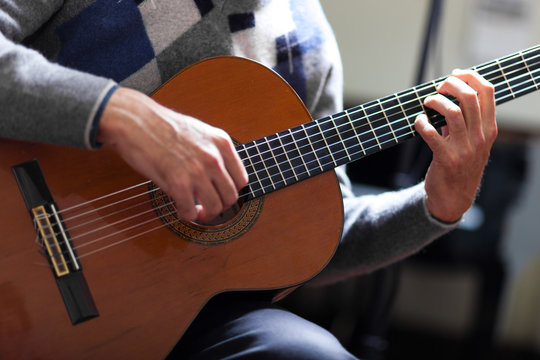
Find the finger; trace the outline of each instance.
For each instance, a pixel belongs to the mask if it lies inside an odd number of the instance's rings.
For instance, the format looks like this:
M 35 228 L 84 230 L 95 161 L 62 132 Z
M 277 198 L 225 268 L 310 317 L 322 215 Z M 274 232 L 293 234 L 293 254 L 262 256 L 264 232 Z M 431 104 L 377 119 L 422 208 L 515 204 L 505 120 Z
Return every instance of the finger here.
M 238 199 L 238 191 L 232 178 L 223 168 L 221 174 L 213 179 L 212 183 L 216 191 L 220 198 L 221 204 L 223 209 L 226 209 L 233 205 Z
M 193 192 L 185 187 L 176 185 L 173 189 L 168 189 L 161 186 L 162 190 L 171 197 L 174 201 L 174 205 L 178 218 L 185 221 L 192 221 L 196 220 L 197 216 L 197 211 L 195 207 L 195 198 Z
M 241 159 L 233 145 L 231 141 L 228 141 L 223 147 L 222 155 L 225 167 L 227 171 L 231 177 L 235 186 L 237 192 L 246 186 L 248 181 L 248 175 L 243 163 Z
M 465 138 L 467 129 L 461 108 L 447 97 L 439 94 L 425 98 L 424 105 L 434 110 L 440 114 L 445 118 L 448 128 L 448 132 L 451 134 L 455 134 L 458 139 L 462 139 Z
M 442 95 L 450 95 L 456 98 L 459 102 L 459 107 L 462 109 L 466 126 L 469 130 L 478 131 L 482 124 L 481 123 L 482 115 L 480 111 L 480 104 L 476 90 L 471 87 L 464 81 L 456 77 L 452 76 L 443 81 L 438 90 Z
M 201 179 L 198 179 L 197 186 L 195 191 L 195 195 L 200 205 L 197 210 L 197 219 L 203 221 L 207 221 L 211 220 L 224 210 L 224 205 L 219 193 L 213 182 L 205 177 Z
M 441 148 L 442 144 L 442 138 L 437 131 L 430 122 L 426 114 L 419 114 L 414 123 L 415 128 L 425 142 L 431 150 L 435 153 Z
M 461 70 L 457 69 L 453 71 L 453 76 L 454 76 L 464 81 L 477 92 L 479 101 L 483 127 L 484 131 L 487 135 L 496 136 L 497 128 L 495 117 L 496 110 L 495 109 L 494 86 L 482 76 L 471 70 Z
M 238 190 L 232 176 L 225 165 L 224 152 L 220 152 L 220 141 L 221 143 L 221 147 L 228 145 L 223 145 L 224 140 L 217 140 L 215 145 L 218 145 L 218 149 L 211 155 L 206 157 L 206 162 L 205 170 L 210 184 L 219 198 L 221 203 L 220 206 L 221 210 L 228 208 L 236 202 L 238 198 Z M 209 207 L 210 213 L 214 211 Z

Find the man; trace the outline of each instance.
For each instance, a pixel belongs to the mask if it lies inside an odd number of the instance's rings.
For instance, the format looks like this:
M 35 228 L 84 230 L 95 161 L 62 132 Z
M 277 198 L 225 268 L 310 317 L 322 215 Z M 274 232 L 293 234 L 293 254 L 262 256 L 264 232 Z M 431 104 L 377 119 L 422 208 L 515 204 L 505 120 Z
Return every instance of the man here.
M 231 54 L 253 58 L 274 69 L 291 83 L 315 118 L 341 111 L 341 65 L 333 34 L 317 1 L 133 0 L 42 0 L 38 2 L 22 0 L 0 0 L 0 105 L 3 109 L 0 122 L 0 136 L 14 138 L 96 148 L 102 143 L 112 145 L 128 164 L 158 185 L 176 201 L 178 216 L 187 221 L 211 219 L 236 202 L 238 191 L 247 184 L 247 174 L 227 134 L 196 119 L 164 108 L 146 95 L 181 69 L 197 60 L 214 55 Z M 497 131 L 492 86 L 472 71 L 457 71 L 439 87 L 439 94 L 425 99 L 425 105 L 443 114 L 448 124 L 439 135 L 423 114 L 415 120 L 416 129 L 433 151 L 433 161 L 423 183 L 409 189 L 376 197 L 355 198 L 351 194 L 342 170 L 337 170 L 343 185 L 345 217 L 343 236 L 333 260 L 315 282 L 323 283 L 370 271 L 407 256 L 455 226 L 473 201 Z M 212 302 L 195 322 L 174 353 L 183 357 L 204 358 L 352 358 L 329 333 L 287 312 L 275 308 L 264 299 L 254 299 L 248 296 L 245 300 L 221 298 Z M 443 95 L 451 95 L 459 99 L 459 107 Z

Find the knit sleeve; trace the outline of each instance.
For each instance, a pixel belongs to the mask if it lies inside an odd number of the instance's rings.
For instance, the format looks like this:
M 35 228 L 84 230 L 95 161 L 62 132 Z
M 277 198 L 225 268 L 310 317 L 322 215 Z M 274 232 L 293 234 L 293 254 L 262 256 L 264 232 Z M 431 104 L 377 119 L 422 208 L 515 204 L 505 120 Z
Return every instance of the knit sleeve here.
M 314 279 L 313 283 L 318 285 L 338 281 L 354 275 L 358 275 L 371 272 L 411 255 L 415 253 L 437 238 L 455 228 L 460 221 L 450 224 L 440 222 L 431 215 L 425 204 L 425 192 L 423 183 L 406 189 L 376 195 L 354 196 L 350 190 L 343 169 L 337 169 L 344 195 L 344 223 L 342 237 L 333 258 L 323 272 Z
M 47 60 L 39 53 L 24 46 L 21 42 L 44 23 L 61 5 L 62 1 L 16 1 L 0 0 L 0 80 L 0 134 L 3 137 L 91 148 L 96 147 L 95 138 L 97 120 L 106 100 L 116 86 L 111 80 L 62 67 Z

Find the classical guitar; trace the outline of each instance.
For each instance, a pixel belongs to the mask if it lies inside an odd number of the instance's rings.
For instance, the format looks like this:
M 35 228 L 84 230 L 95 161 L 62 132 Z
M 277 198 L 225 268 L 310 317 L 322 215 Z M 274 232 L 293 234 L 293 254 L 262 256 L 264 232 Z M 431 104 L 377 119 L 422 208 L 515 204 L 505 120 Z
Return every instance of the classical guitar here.
M 237 206 L 211 223 L 185 223 L 176 218 L 173 202 L 158 188 L 135 173 L 109 149 L 90 151 L 4 139 L 0 140 L 1 217 L 3 226 L 0 239 L 0 357 L 9 359 L 164 358 L 207 300 L 217 293 L 234 290 L 287 288 L 307 281 L 319 272 L 331 258 L 340 237 L 343 211 L 339 187 L 332 169 L 402 142 L 416 135 L 413 125 L 414 117 L 423 111 L 423 99 L 434 92 L 440 79 L 314 121 L 294 92 L 279 76 L 257 63 L 244 59 L 224 57 L 205 60 L 188 68 L 168 82 L 153 95 L 157 101 L 175 110 L 194 116 L 226 130 L 238 142 L 237 149 L 249 173 L 249 184 L 241 193 Z M 473 68 L 495 85 L 498 104 L 539 89 L 540 69 L 540 47 L 535 47 Z M 432 113 L 431 120 L 437 127 L 445 124 L 440 115 Z

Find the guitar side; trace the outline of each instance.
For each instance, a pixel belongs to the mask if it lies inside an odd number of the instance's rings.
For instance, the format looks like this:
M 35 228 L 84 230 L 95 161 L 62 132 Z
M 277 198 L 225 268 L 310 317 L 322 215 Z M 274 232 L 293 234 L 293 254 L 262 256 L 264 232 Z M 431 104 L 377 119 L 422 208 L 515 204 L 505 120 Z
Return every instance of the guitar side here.
M 0 144 L 0 179 L 3 204 L 0 218 L 4 227 L 0 236 L 0 353 L 5 357 L 55 359 L 110 357 L 115 358 L 163 358 L 209 298 L 220 292 L 239 289 L 277 289 L 301 283 L 314 276 L 331 258 L 340 236 L 342 223 L 342 200 L 335 175 L 331 172 L 314 177 L 265 196 L 258 218 L 242 236 L 226 242 L 210 245 L 187 241 L 162 225 L 149 200 L 136 211 L 148 214 L 148 228 L 161 228 L 133 238 L 135 230 L 118 235 L 112 246 L 80 258 L 80 264 L 100 316 L 75 325 L 71 323 L 50 266 L 36 241 L 36 229 L 22 198 L 10 167 L 34 158 L 38 160 L 52 195 L 61 211 L 144 181 L 109 149 L 90 151 L 1 139 Z M 204 61 L 189 68 L 167 83 L 152 96 L 160 103 L 224 129 L 238 142 L 243 143 L 289 128 L 310 120 L 309 114 L 289 86 L 268 69 L 247 60 L 225 58 Z M 93 228 L 118 228 L 119 215 L 111 216 L 92 203 Z M 66 213 L 65 222 L 79 256 L 89 253 L 78 241 L 77 220 L 70 220 Z

